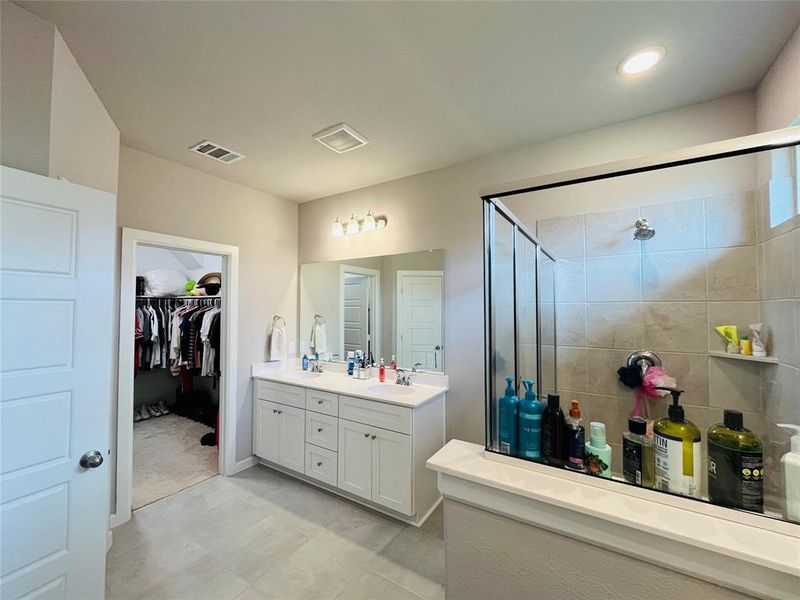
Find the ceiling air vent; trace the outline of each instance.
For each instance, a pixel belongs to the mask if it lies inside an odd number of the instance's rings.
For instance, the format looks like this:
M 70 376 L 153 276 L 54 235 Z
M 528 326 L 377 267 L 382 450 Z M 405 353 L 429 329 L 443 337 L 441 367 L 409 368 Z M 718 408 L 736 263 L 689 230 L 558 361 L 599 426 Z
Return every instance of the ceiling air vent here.
M 316 133 L 312 137 L 321 144 L 337 153 L 344 153 L 366 145 L 368 142 L 367 138 L 346 124 L 342 123 Z
M 189 148 L 192 152 L 200 154 L 226 164 L 231 164 L 245 158 L 244 155 L 234 152 L 215 143 L 205 140 L 198 144 Z

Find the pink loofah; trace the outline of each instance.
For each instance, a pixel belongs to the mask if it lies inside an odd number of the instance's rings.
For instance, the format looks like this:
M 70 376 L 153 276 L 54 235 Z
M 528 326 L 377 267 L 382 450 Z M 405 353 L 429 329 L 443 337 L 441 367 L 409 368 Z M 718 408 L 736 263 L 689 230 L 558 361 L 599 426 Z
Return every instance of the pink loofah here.
M 670 376 L 660 367 L 655 366 L 648 369 L 643 379 L 643 383 L 641 387 L 644 394 L 652 398 L 661 398 L 670 394 L 664 390 L 654 389 L 657 387 L 668 387 L 675 388 L 677 385 L 676 379 Z

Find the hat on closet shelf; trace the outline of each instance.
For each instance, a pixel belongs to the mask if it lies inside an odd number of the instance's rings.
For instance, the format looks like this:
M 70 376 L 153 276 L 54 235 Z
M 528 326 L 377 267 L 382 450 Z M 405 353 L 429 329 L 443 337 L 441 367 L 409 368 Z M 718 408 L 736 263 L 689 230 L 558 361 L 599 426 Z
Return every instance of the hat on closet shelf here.
M 213 272 L 207 274 L 200 278 L 195 287 L 196 288 L 203 288 L 208 296 L 213 296 L 219 293 L 221 286 L 221 273 L 217 272 Z

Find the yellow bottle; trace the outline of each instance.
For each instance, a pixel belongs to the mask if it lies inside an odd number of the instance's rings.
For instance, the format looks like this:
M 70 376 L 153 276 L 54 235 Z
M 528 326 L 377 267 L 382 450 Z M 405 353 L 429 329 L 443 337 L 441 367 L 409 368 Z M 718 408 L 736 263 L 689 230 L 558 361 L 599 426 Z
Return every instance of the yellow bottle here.
M 662 418 L 656 421 L 653 428 L 655 449 L 655 489 L 681 495 L 699 498 L 701 477 L 701 434 L 696 425 L 686 419 L 683 407 L 679 405 L 679 396 L 684 391 L 670 388 L 656 388 L 668 390 L 672 394 L 673 402 L 668 411 L 668 417 Z

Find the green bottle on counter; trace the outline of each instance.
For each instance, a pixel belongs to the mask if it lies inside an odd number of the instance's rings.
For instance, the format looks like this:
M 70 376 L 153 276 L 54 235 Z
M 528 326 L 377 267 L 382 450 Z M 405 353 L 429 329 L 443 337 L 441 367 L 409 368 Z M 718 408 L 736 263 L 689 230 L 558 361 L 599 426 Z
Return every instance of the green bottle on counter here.
M 757 435 L 743 426 L 743 414 L 738 410 L 724 410 L 724 423 L 713 425 L 708 432 L 708 476 L 709 500 L 715 504 L 762 513 L 763 509 L 763 444 Z

